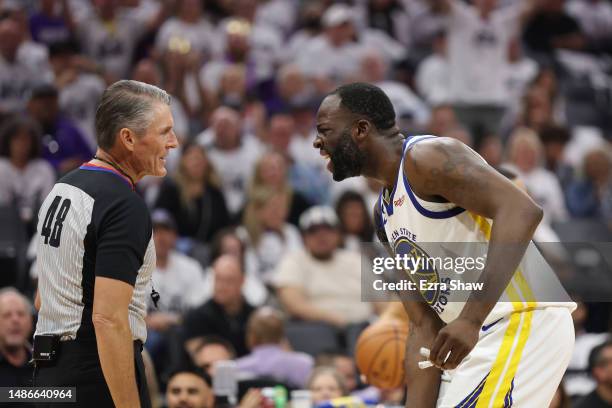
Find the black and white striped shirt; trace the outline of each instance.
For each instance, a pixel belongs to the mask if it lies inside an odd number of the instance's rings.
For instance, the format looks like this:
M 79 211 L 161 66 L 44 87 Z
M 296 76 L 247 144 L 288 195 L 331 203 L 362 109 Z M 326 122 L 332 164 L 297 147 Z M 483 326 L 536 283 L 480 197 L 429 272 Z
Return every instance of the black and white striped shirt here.
M 130 181 L 113 169 L 89 164 L 85 164 L 59 180 L 45 200 L 40 210 L 37 230 L 38 238 L 37 263 L 41 304 L 35 335 L 53 334 L 61 336 L 62 340 L 95 339 L 92 317 L 95 276 L 121 280 L 135 287 L 129 306 L 129 322 L 134 340 L 146 341 L 145 317 L 147 306 L 147 299 L 152 272 L 155 267 L 155 253 L 150 215 L 145 203 L 134 191 Z

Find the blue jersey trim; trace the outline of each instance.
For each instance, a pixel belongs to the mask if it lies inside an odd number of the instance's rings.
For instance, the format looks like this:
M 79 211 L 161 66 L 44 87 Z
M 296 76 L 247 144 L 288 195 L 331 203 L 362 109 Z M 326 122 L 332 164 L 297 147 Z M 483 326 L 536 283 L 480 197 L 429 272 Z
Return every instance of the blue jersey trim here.
M 116 171 L 105 167 L 88 164 L 83 164 L 83 165 L 79 167 L 79 169 L 84 170 L 93 171 L 104 172 L 112 174 L 118 177 L 126 183 L 133 191 L 134 187 L 129 180 L 128 180 L 122 175 Z
M 432 211 L 425 208 L 420 204 L 411 188 L 406 176 L 405 172 L 403 170 L 403 160 L 402 162 L 402 174 L 404 186 L 413 205 L 417 209 L 421 215 L 434 219 L 444 219 L 453 217 L 465 211 L 466 210 L 458 206 L 448 210 L 440 211 Z M 436 136 L 430 136 L 418 140 L 413 143 L 411 143 L 409 147 L 411 147 L 415 144 L 423 140 L 433 138 Z M 407 152 L 404 150 L 404 159 Z

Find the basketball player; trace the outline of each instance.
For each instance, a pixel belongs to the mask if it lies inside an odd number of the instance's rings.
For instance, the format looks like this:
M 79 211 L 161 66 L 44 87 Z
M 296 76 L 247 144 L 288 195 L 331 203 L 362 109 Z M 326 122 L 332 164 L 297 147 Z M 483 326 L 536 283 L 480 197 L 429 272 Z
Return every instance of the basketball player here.
M 535 293 L 544 286 L 561 285 L 530 240 L 542 217 L 542 210 L 520 189 L 490 166 L 470 148 L 456 140 L 428 135 L 405 138 L 396 125 L 393 107 L 387 96 L 377 87 L 362 82 L 340 86 L 324 99 L 317 114 L 317 135 L 313 146 L 329 161 L 327 167 L 336 181 L 360 175 L 379 181 L 384 187 L 374 210 L 378 238 L 395 254 L 408 254 L 422 250 L 419 243 L 466 242 L 483 243 L 487 246 L 486 263 L 478 279 L 484 286 L 486 295 L 449 293 L 442 305 L 437 295 L 424 297 L 422 301 L 403 301 L 411 326 L 406 351 L 405 368 L 409 407 L 501 407 L 542 408 L 548 406 L 568 364 L 574 341 L 574 332 L 570 313 L 576 305 L 563 297 L 563 303 L 538 302 Z M 431 348 L 430 359 L 437 368 L 418 369 L 420 347 Z

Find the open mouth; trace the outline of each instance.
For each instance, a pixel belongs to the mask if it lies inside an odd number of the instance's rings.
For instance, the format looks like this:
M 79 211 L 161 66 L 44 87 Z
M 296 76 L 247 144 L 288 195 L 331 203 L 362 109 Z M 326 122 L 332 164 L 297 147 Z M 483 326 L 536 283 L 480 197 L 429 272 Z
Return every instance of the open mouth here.
M 332 163 L 330 154 L 323 150 L 320 151 L 321 156 L 325 159 L 326 163 L 326 168 L 331 172 L 333 172 L 333 163 Z

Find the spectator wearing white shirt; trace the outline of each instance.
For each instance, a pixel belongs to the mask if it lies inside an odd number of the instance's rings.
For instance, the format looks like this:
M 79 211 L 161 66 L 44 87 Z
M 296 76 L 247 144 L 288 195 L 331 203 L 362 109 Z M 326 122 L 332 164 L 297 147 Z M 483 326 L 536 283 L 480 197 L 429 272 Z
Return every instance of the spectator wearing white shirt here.
M 321 19 L 325 9 L 323 2 L 318 0 L 312 0 L 307 2 L 302 3 L 299 17 L 297 30 L 289 37 L 283 49 L 281 57 L 282 61 L 288 63 L 295 60 L 309 41 L 321 33 L 322 27 Z
M 28 96 L 40 76 L 35 70 L 28 58 L 24 58 L 23 52 L 19 52 L 24 39 L 24 34 L 21 28 L 17 22 L 10 18 L 5 18 L 0 23 L 0 71 L 0 112 L 17 112 L 21 111 L 25 108 Z
M 44 160 L 40 158 L 40 130 L 33 121 L 20 118 L 11 118 L 0 128 L 0 206 L 14 205 L 18 211 L 21 219 L 30 229 L 31 234 L 36 228 L 34 221 L 40 205 L 55 183 L 56 175 L 52 167 Z
M 389 76 L 389 68 L 384 58 L 376 51 L 368 51 L 364 56 L 361 62 L 361 74 L 364 81 L 374 84 L 379 87 L 387 94 L 393 105 L 401 129 L 408 133 L 415 133 L 415 130 L 424 128 L 429 119 L 429 108 L 409 87 L 402 83 L 391 79 L 387 79 Z
M 544 209 L 544 223 L 558 222 L 567 220 L 568 215 L 562 190 L 559 181 L 553 173 L 545 169 L 543 164 L 544 160 L 543 148 L 538 136 L 533 130 L 525 128 L 519 128 L 512 134 L 508 143 L 508 168 L 518 174 L 525 184 L 529 195 Z
M 297 228 L 288 222 L 289 208 L 289 190 L 261 186 L 250 190 L 243 218 L 243 228 L 248 238 L 247 246 L 256 255 L 259 277 L 265 283 L 270 283 L 277 265 L 283 256 L 302 247 L 302 240 Z
M 573 17 L 577 20 L 589 43 L 592 49 L 604 51 L 609 53 L 612 52 L 612 5 L 609 1 L 601 0 L 572 0 L 567 3 L 565 7 L 569 15 Z
M 176 224 L 171 214 L 161 208 L 152 213 L 153 235 L 156 252 L 156 267 L 152 275 L 152 286 L 160 294 L 160 298 L 155 306 L 150 299 L 149 304 L 150 311 L 146 317 L 148 335 L 146 346 L 157 365 L 161 364 L 164 352 L 172 332 L 181 322 L 184 314 L 189 310 L 196 307 L 204 301 L 204 272 L 197 261 L 179 252 L 175 248 L 177 237 Z
M 165 1 L 161 2 L 161 6 L 156 14 L 145 20 L 139 19 L 147 16 L 143 14 L 130 13 L 129 10 L 121 9 L 118 2 L 114 0 L 94 0 L 93 12 L 87 13 L 76 19 L 77 37 L 80 41 L 84 54 L 97 62 L 104 73 L 106 81 L 110 83 L 128 76 L 135 48 L 144 35 L 156 29 L 163 21 L 167 13 L 167 6 Z
M 296 58 L 296 62 L 302 69 L 304 73 L 320 82 L 326 83 L 330 91 L 335 83 L 344 81 L 358 73 L 360 59 L 363 55 L 365 48 L 355 40 L 355 31 L 352 12 L 350 8 L 341 4 L 336 4 L 327 9 L 323 16 L 322 21 L 324 32 L 308 41 Z
M 200 0 L 180 0 L 178 10 L 176 16 L 170 18 L 162 24 L 156 37 L 155 47 L 159 53 L 174 52 L 185 53 L 193 51 L 199 53 L 208 58 L 210 58 L 216 50 L 216 34 L 213 25 L 203 16 L 202 3 Z
M 199 134 L 196 139 L 198 143 L 207 148 L 209 157 L 214 166 L 219 172 L 222 190 L 224 194 L 227 207 L 231 214 L 236 215 L 245 202 L 246 188 L 251 177 L 255 164 L 263 150 L 260 143 L 253 135 L 243 134 L 242 127 L 242 120 L 238 112 L 231 108 L 223 106 L 216 109 L 212 115 L 210 128 Z
M 77 44 L 70 42 L 60 42 L 49 45 L 49 58 L 53 73 L 55 84 L 59 92 L 59 102 L 61 110 L 79 127 L 85 136 L 91 148 L 95 149 L 97 145 L 95 134 L 95 114 L 99 100 L 106 87 L 105 82 L 100 76 L 82 71 L 77 62 Z
M 281 303 L 292 318 L 310 322 L 323 322 L 344 331 L 350 323 L 360 323 L 371 317 L 374 312 L 372 305 L 361 301 L 360 257 L 356 253 L 340 249 L 340 235 L 338 218 L 332 208 L 320 206 L 311 208 L 303 214 L 300 220 L 300 228 L 304 237 L 305 249 L 286 254 L 278 265 L 273 281 Z
M 448 31 L 448 55 L 450 78 L 449 86 L 451 103 L 455 105 L 460 120 L 476 137 L 496 132 L 508 98 L 505 82 L 509 62 L 507 52 L 511 40 L 517 35 L 521 22 L 531 10 L 525 2 L 519 2 L 506 7 L 496 8 L 497 0 L 477 0 L 474 7 L 457 0 L 443 0 L 450 16 Z
M 432 43 L 433 49 L 433 53 L 426 57 L 418 66 L 415 79 L 415 84 L 416 88 L 422 97 L 432 106 L 449 103 L 451 98 L 449 86 L 450 76 L 447 49 L 447 32 L 441 29 L 434 37 Z

